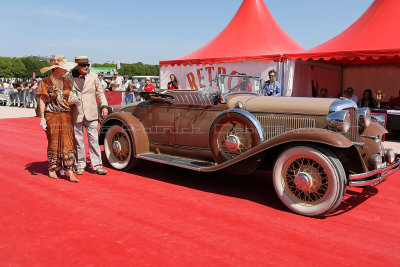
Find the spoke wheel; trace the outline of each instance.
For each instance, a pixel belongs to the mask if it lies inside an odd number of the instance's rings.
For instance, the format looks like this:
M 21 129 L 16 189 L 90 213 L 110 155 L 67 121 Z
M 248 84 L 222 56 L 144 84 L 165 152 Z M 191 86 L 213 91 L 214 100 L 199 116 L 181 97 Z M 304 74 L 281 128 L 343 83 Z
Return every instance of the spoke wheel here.
M 281 200 L 288 208 L 297 213 L 308 216 L 317 216 L 325 214 L 336 208 L 341 202 L 345 193 L 345 172 L 340 162 L 332 152 L 326 149 L 303 146 L 298 146 L 287 149 L 279 156 L 275 164 L 273 174 L 274 186 L 277 194 Z
M 251 121 L 245 117 L 238 114 L 230 114 L 230 116 L 225 116 L 213 123 L 210 133 L 210 148 L 213 156 L 217 163 L 221 163 L 228 160 L 232 159 L 256 146 L 261 143 L 258 131 Z
M 107 160 L 113 168 L 126 171 L 132 169 L 136 164 L 137 160 L 134 156 L 134 147 L 130 136 L 127 130 L 123 127 L 119 125 L 113 125 L 107 132 L 105 137 L 104 148 Z

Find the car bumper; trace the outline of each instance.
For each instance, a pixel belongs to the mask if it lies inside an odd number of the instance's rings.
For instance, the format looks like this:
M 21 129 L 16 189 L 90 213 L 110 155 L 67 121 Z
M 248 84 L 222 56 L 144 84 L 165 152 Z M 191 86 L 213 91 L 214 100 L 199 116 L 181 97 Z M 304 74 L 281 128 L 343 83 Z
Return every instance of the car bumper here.
M 353 187 L 376 186 L 378 184 L 385 181 L 389 175 L 399 169 L 399 164 L 400 160 L 399 155 L 397 153 L 395 162 L 390 165 L 383 168 L 371 171 L 366 173 L 356 174 L 349 175 L 349 187 Z

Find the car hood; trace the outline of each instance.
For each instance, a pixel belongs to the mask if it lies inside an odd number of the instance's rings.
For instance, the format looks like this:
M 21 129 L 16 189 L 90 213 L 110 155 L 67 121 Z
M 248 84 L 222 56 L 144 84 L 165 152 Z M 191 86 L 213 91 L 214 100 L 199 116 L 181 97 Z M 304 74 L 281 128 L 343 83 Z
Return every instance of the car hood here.
M 238 96 L 234 96 L 226 100 L 229 108 L 234 108 L 236 103 L 239 101 L 243 102 L 244 109 L 250 112 L 295 113 L 318 114 L 329 114 L 331 105 L 339 99 L 333 98 L 320 98 L 298 97 L 287 97 L 265 96 L 243 95 Z

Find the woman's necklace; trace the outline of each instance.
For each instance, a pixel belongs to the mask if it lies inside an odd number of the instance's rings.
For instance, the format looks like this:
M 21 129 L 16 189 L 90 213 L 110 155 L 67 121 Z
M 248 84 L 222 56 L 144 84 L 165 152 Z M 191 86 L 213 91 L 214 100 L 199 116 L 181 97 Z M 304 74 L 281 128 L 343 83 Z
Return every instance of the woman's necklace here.
M 50 75 L 51 80 L 52 82 L 55 86 L 60 88 L 61 93 L 62 95 L 63 87 L 63 79 L 57 79 L 52 75 Z

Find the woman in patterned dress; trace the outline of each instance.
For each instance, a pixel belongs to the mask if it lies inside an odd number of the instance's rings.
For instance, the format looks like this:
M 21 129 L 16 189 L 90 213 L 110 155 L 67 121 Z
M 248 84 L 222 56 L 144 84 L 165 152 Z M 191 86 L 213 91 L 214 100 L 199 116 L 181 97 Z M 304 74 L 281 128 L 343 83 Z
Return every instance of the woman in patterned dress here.
M 40 124 L 46 132 L 48 143 L 47 153 L 49 176 L 54 179 L 58 178 L 56 170 L 60 170 L 61 175 L 66 169 L 70 182 L 79 182 L 73 173 L 76 169 L 75 160 L 75 151 L 73 141 L 73 128 L 71 118 L 70 105 L 75 103 L 69 103 L 68 101 L 71 90 L 71 85 L 69 80 L 62 77 L 77 64 L 71 62 L 67 62 L 64 56 L 61 55 L 50 59 L 50 66 L 41 69 L 42 74 L 52 69 L 52 73 L 41 81 L 37 91 L 37 95 L 40 101 L 39 105 L 41 122 Z

